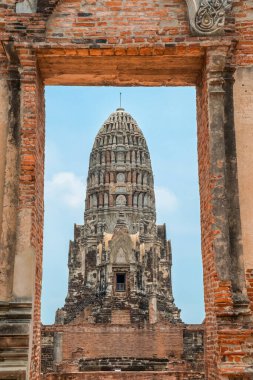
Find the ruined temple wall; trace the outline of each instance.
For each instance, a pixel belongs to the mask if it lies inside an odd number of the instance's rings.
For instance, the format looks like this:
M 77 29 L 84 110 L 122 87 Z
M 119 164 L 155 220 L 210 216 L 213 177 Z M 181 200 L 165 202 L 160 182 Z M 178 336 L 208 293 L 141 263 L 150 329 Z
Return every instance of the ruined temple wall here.
M 203 354 L 204 334 L 204 325 L 177 325 L 160 323 L 155 325 L 150 325 L 140 329 L 136 326 L 132 325 L 104 325 L 92 324 L 66 325 L 62 326 L 58 325 L 43 326 L 42 331 L 42 372 L 45 373 L 53 372 L 56 368 L 54 360 L 54 351 L 57 345 L 57 349 L 60 352 L 57 361 L 61 374 L 70 371 L 77 367 L 79 359 L 119 358 L 121 357 L 138 358 L 141 360 L 147 358 L 168 359 L 170 369 L 181 372 L 187 368 L 202 374 L 204 370 L 204 358 Z M 57 343 L 54 340 L 58 333 L 58 339 Z
M 163 358 L 172 355 L 178 358 L 183 354 L 183 326 L 170 325 L 170 324 L 146 327 L 142 329 L 129 325 L 124 326 L 120 325 L 94 325 L 87 324 L 83 325 L 66 325 L 62 327 L 58 326 L 44 326 L 43 330 L 43 334 L 53 331 L 62 331 L 62 360 L 71 360 L 74 356 L 78 354 L 77 350 L 81 352 L 80 357 L 90 358 L 109 357 L 154 357 Z
M 98 48 L 117 48 L 117 54 L 122 56 L 121 48 L 129 49 L 129 54 L 134 55 L 142 47 L 142 55 L 149 55 L 147 48 L 153 48 L 155 53 L 162 47 L 171 47 L 175 44 L 190 43 L 196 41 L 190 30 L 187 5 L 185 0 L 172 0 L 168 2 L 147 0 L 128 2 L 121 0 L 94 2 L 96 1 L 82 2 L 75 0 L 70 2 L 66 0 L 58 2 L 54 9 L 54 4 L 58 1 L 38 1 L 38 13 L 30 15 L 21 13 L 12 15 L 15 10 L 15 1 L 9 1 L 1 15 L 2 19 L 8 26 L 3 32 L 4 37 L 8 38 L 9 33 L 18 41 L 34 38 L 37 46 L 45 42 L 56 46 L 60 43 L 82 48 L 84 47 L 92 49 L 91 55 L 100 55 L 93 49 Z M 234 30 L 234 17 L 227 17 L 226 24 L 226 35 L 230 36 Z M 236 15 L 241 24 L 242 7 L 240 3 L 236 8 Z M 216 41 L 203 37 L 199 42 L 206 40 L 210 45 Z M 112 55 L 109 49 L 103 55 Z M 8 21 L 11 16 L 11 22 Z
M 238 0 L 240 1 L 234 1 L 232 12 L 233 23 L 234 23 L 236 33 L 237 33 L 241 36 L 247 36 L 252 38 L 253 30 L 253 5 L 251 1 Z M 248 51 L 247 55 L 250 52 Z M 246 55 L 245 53 L 245 57 L 246 59 Z
M 189 33 L 189 27 L 186 2 L 181 0 L 173 0 L 169 2 L 165 2 L 146 0 L 135 2 L 125 2 L 122 0 L 114 1 L 93 1 L 82 3 L 75 1 L 70 2 L 64 1 L 59 4 L 47 24 L 47 29 L 46 38 L 52 41 L 63 41 L 67 40 L 79 44 L 84 44 L 105 46 L 110 45 L 130 45 L 137 46 L 140 44 L 169 43 L 177 36 L 187 36 Z M 166 33 L 170 28 L 170 34 Z M 63 20 L 62 14 L 65 15 Z
M 253 185 L 253 177 L 250 169 L 253 167 L 253 158 L 252 154 L 253 150 L 253 134 L 252 130 L 253 108 L 253 59 L 252 61 L 252 66 L 238 68 L 235 73 L 234 97 L 235 117 L 235 127 L 237 150 L 238 176 L 240 203 L 240 208 L 242 228 L 242 237 L 244 253 L 244 263 L 246 274 L 248 288 L 247 292 L 251 303 L 251 308 L 253 311 L 253 257 L 252 253 L 253 247 L 253 235 L 252 231 L 253 209 L 252 189 Z
M 43 326 L 42 328 L 41 335 L 41 372 L 44 373 L 48 373 L 53 371 L 54 369 L 54 332 L 52 331 L 46 331 Z
M 66 376 L 61 376 L 61 380 L 65 380 L 71 378 L 71 380 L 134 380 L 194 380 L 203 380 L 203 376 L 200 373 L 184 371 L 175 373 L 166 371 L 162 372 L 136 372 L 130 371 L 132 372 L 96 372 L 80 373 L 76 373 L 66 374 Z M 49 374 L 41 377 L 41 380 L 58 380 L 60 379 L 58 374 Z
M 251 310 L 253 310 L 253 255 L 252 257 L 253 241 L 252 227 L 253 213 L 252 188 L 253 184 L 251 170 L 253 163 L 253 158 L 252 154 L 253 148 L 253 139 L 252 128 L 253 110 L 252 106 L 253 100 L 253 6 L 251 2 L 238 1 L 234 7 L 234 11 L 236 24 L 235 24 L 237 32 L 244 37 L 236 46 L 236 51 L 232 61 L 235 70 L 234 77 L 234 94 L 233 103 L 236 145 L 236 157 L 238 172 L 238 187 L 240 206 L 240 213 L 242 234 L 243 252 L 243 262 L 247 284 L 247 294 L 251 304 Z

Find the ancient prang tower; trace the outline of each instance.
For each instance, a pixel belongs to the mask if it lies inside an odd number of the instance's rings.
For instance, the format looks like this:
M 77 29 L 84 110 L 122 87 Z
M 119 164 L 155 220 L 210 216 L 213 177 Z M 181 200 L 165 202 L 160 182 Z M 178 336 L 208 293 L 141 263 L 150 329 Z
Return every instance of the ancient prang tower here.
M 55 371 L 59 373 L 120 370 L 125 371 L 167 371 L 193 373 L 194 379 L 203 379 L 203 326 L 188 326 L 181 322 L 179 309 L 175 306 L 172 291 L 171 272 L 172 258 L 170 241 L 167 241 L 165 224 L 156 226 L 156 213 L 153 175 L 148 147 L 142 132 L 133 117 L 122 108 L 118 108 L 105 122 L 96 137 L 90 156 L 84 218 L 84 225 L 75 225 L 74 240 L 70 242 L 69 255 L 69 275 L 68 292 L 64 307 L 56 311 L 56 325 L 42 327 L 42 369 L 44 373 Z
M 165 225 L 156 225 L 156 216 L 154 186 L 153 176 L 149 152 L 145 139 L 135 120 L 123 108 L 119 108 L 111 114 L 97 134 L 90 157 L 84 218 L 84 225 L 75 225 L 74 241 L 70 243 L 69 258 L 69 276 L 68 293 L 65 306 L 57 314 L 57 322 L 63 318 L 64 323 L 68 323 L 76 317 L 80 312 L 84 312 L 88 321 L 98 323 L 110 323 L 114 317 L 116 311 L 120 312 L 125 311 L 125 317 L 130 322 L 142 323 L 147 322 L 153 323 L 160 319 L 176 322 L 180 321 L 179 310 L 175 307 L 172 294 L 171 273 L 171 253 L 170 242 L 166 240 L 166 232 Z

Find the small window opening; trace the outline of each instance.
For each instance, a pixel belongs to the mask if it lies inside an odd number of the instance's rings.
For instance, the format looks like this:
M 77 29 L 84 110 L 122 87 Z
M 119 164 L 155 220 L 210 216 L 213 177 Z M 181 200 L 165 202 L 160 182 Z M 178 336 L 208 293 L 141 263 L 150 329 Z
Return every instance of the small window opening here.
M 126 275 L 123 273 L 117 273 L 116 276 L 116 291 L 123 292 L 126 290 Z

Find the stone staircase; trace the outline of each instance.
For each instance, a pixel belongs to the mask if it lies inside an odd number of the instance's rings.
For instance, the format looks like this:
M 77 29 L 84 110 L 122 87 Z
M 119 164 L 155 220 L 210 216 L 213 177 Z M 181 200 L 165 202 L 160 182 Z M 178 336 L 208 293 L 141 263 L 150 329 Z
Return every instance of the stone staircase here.
M 111 319 L 111 324 L 129 325 L 131 323 L 130 314 L 130 310 L 128 309 L 124 309 L 122 310 L 112 310 Z

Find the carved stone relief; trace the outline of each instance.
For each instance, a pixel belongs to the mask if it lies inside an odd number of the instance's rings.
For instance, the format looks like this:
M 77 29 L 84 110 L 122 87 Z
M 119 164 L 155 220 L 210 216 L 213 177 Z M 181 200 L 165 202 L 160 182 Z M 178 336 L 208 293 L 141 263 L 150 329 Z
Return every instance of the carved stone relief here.
M 230 11 L 232 7 L 232 0 L 186 0 L 188 7 L 190 25 L 193 33 L 199 35 L 222 34 L 225 21 L 226 13 Z
M 125 182 L 125 174 L 123 173 L 118 173 L 117 176 L 117 181 L 118 183 Z
M 118 196 L 116 200 L 116 206 L 125 206 L 126 204 L 126 198 L 125 196 L 121 194 L 121 195 Z

